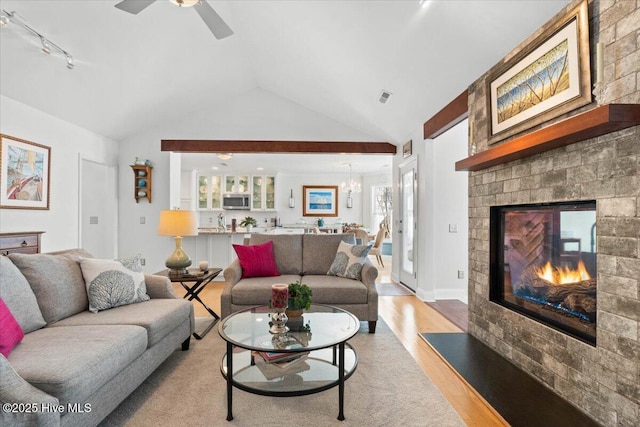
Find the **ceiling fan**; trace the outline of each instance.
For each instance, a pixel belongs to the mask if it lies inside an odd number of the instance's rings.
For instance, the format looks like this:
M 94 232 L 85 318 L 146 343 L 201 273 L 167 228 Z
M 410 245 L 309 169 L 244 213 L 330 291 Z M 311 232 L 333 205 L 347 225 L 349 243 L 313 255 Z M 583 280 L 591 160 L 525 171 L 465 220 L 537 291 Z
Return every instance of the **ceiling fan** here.
M 169 0 L 173 3 L 181 7 L 194 7 L 197 12 L 213 34 L 219 40 L 234 34 L 233 30 L 229 27 L 215 10 L 208 4 L 206 0 Z M 117 8 L 132 14 L 138 14 L 157 0 L 124 0 L 114 6 Z

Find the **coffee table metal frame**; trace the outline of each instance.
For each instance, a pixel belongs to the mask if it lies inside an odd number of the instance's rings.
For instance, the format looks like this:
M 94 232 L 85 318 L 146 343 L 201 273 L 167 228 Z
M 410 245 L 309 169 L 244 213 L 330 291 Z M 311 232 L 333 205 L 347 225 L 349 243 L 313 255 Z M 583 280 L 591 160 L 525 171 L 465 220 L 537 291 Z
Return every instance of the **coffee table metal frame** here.
M 238 316 L 248 316 L 252 318 L 252 331 L 236 335 L 245 336 L 249 333 L 253 337 L 275 337 L 268 332 L 269 326 L 268 317 L 270 313 L 269 308 L 265 306 L 251 308 L 232 314 L 221 321 L 218 325 L 219 334 L 226 342 L 226 353 L 221 362 L 220 370 L 227 383 L 227 421 L 233 420 L 232 405 L 232 393 L 233 387 L 255 394 L 282 397 L 307 395 L 317 393 L 338 386 L 339 409 L 338 420 L 344 420 L 344 383 L 357 369 L 357 355 L 352 346 L 347 343 L 359 330 L 359 319 L 347 311 L 327 305 L 315 304 L 306 313 L 308 317 L 319 316 L 316 321 L 324 317 L 326 322 L 331 322 L 331 316 L 338 314 L 353 326 L 336 334 L 338 338 L 327 338 L 317 343 L 310 342 L 298 348 L 291 348 L 279 349 L 258 343 L 241 341 L 236 337 L 228 335 L 225 331 L 225 326 L 233 324 L 234 320 L 238 320 Z M 291 353 L 310 352 L 308 359 L 315 366 L 322 364 L 335 366 L 337 370 L 337 378 L 323 381 L 319 384 L 302 389 L 293 387 L 289 389 L 270 390 L 268 386 L 270 382 L 265 378 L 264 383 L 265 387 L 260 389 L 260 382 L 243 383 L 234 377 L 246 370 L 258 370 L 253 356 L 241 358 L 233 351 L 236 347 L 251 351 L 264 351 L 280 353 Z M 349 353 L 349 363 L 345 362 L 345 353 Z M 240 363 L 240 367 L 234 368 L 234 363 Z M 284 335 L 296 335 L 295 331 Z M 325 349 L 329 349 L 330 353 L 328 357 Z M 336 327 L 340 328 L 340 324 L 336 323 Z M 313 324 L 310 330 L 313 334 Z

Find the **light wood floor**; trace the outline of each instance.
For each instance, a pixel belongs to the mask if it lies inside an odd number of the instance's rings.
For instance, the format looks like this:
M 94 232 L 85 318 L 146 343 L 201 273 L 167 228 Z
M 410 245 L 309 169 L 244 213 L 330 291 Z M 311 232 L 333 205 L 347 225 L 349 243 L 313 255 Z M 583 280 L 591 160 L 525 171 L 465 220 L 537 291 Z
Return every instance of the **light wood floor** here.
M 429 332 L 462 332 L 459 328 L 415 296 L 379 296 L 379 315 L 395 334 L 407 350 L 455 409 L 468 426 L 503 426 L 508 424 L 450 369 L 421 337 L 418 333 Z M 220 297 L 223 287 L 223 282 L 213 282 L 199 295 L 215 312 L 220 313 Z M 384 260 L 386 268 L 380 270 L 379 280 L 389 281 L 390 258 Z M 194 303 L 196 316 L 210 316 L 198 302 Z M 183 295 L 184 291 L 179 284 L 174 284 L 174 289 L 178 295 Z

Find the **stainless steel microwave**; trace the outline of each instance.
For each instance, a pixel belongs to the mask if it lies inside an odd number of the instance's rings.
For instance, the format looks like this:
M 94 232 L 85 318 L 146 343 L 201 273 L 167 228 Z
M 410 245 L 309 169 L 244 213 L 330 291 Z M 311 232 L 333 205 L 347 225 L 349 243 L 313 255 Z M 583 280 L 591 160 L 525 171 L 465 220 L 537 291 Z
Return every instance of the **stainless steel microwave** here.
M 222 200 L 223 200 L 222 205 L 223 209 L 234 210 L 250 210 L 250 195 L 242 193 L 224 193 Z

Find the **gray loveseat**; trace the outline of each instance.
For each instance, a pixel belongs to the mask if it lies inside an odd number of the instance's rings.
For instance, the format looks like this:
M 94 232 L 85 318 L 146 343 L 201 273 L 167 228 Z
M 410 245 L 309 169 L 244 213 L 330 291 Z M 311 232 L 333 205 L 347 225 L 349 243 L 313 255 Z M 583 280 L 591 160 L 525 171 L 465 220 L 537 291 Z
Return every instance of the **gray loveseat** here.
M 299 280 L 310 287 L 313 293 L 312 299 L 313 303 L 327 304 L 341 308 L 352 313 L 362 321 L 368 321 L 369 332 L 374 334 L 378 317 L 378 296 L 374 281 L 378 274 L 377 268 L 367 259 L 362 269 L 362 280 L 355 280 L 327 275 L 341 241 L 355 245 L 355 238 L 353 234 L 284 234 L 280 235 L 252 234 L 249 244 L 254 245 L 272 241 L 276 265 L 281 276 L 269 277 L 256 277 L 242 279 L 242 269 L 238 260 L 234 260 L 224 271 L 225 287 L 221 296 L 221 313 L 223 318 L 234 312 L 258 305 L 268 305 L 271 295 L 271 285 L 275 283 L 290 283 Z
M 77 256 L 89 256 L 86 252 L 78 249 L 49 254 L 0 256 L 0 295 L 25 334 L 22 342 L 15 347 L 7 358 L 0 354 L 0 403 L 11 405 L 18 413 L 0 412 L 0 425 L 13 426 L 95 426 L 112 411 L 156 369 L 160 364 L 182 344 L 182 349 L 187 350 L 194 327 L 193 307 L 191 303 L 176 296 L 168 279 L 160 276 L 144 276 L 150 300 L 94 313 L 88 312 L 88 298 Z

